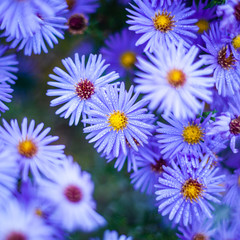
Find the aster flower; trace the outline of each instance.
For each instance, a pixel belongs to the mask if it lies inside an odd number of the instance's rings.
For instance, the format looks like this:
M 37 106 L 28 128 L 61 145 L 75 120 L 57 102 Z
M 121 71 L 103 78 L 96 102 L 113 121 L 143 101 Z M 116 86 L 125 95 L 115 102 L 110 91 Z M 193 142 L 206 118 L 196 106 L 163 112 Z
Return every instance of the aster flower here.
M 135 91 L 145 94 L 144 98 L 150 101 L 149 108 L 152 110 L 157 110 L 159 112 L 164 112 L 164 114 L 168 115 L 172 112 L 177 118 L 181 118 L 194 117 L 202 108 L 202 104 L 199 99 L 208 103 L 212 102 L 211 92 L 209 88 L 214 85 L 214 79 L 208 75 L 212 73 L 212 69 L 200 68 L 205 64 L 204 60 L 195 61 L 199 50 L 193 45 L 190 50 L 186 51 L 181 42 L 178 47 L 171 44 L 168 49 L 160 47 L 153 53 L 155 54 L 145 53 L 150 60 L 145 60 L 141 58 L 138 58 L 137 66 L 141 71 L 136 72 L 137 77 L 133 80 L 138 84 Z
M 92 231 L 106 223 L 105 219 L 101 216 L 95 211 L 95 202 L 92 197 L 94 189 L 94 185 L 92 181 L 89 173 L 82 171 L 78 164 L 73 162 L 71 158 L 65 158 L 61 167 L 56 167 L 49 176 L 49 180 L 45 179 L 40 179 L 38 183 L 40 196 L 45 197 L 51 203 L 52 207 L 52 214 L 50 217 L 51 221 L 57 225 L 68 231 L 80 230 L 85 231 Z
M 87 15 L 95 12 L 96 10 L 99 6 L 99 1 L 97 0 L 66 0 L 68 7 L 69 11 L 69 15 L 78 14 L 82 14 Z
M 209 131 L 207 134 L 210 135 L 220 135 L 222 139 L 222 141 L 225 141 L 230 140 L 230 146 L 231 150 L 235 153 L 239 152 L 238 151 L 235 146 L 236 144 L 236 140 L 240 135 L 240 112 L 236 110 L 235 114 L 234 114 L 230 112 L 224 112 L 217 116 L 215 121 L 211 124 Z M 235 105 L 238 106 L 239 108 L 239 105 Z
M 219 5 L 217 8 L 217 15 L 219 16 L 223 16 L 223 18 L 220 25 L 222 31 L 223 30 L 233 32 L 234 32 L 239 25 L 240 21 L 240 1 L 238 0 L 229 0 L 223 5 Z
M 16 55 L 14 54 L 12 54 L 4 56 L 4 55 L 8 48 L 7 46 L 0 45 L 0 75 L 2 75 L 1 81 L 3 77 L 7 77 L 9 79 L 5 80 L 12 84 L 14 84 L 17 79 L 17 77 L 12 73 L 16 73 L 18 70 L 18 69 L 15 65 L 19 64 L 18 63 L 18 61 L 16 59 Z
M 201 219 L 201 221 L 192 221 L 194 222 L 190 225 L 186 227 L 180 226 L 178 229 L 181 234 L 182 235 L 178 234 L 176 235 L 182 240 L 206 240 L 211 238 L 215 232 L 216 229 L 213 228 L 213 219 L 209 219 L 205 218 L 206 219 Z
M 230 174 L 226 176 L 226 192 L 224 198 L 224 202 L 228 205 L 232 207 L 237 207 L 235 206 L 239 204 L 240 190 L 240 169 L 236 169 L 238 170 L 235 170 L 234 174 Z
M 23 240 L 31 239 L 38 240 L 46 239 L 51 240 L 57 239 L 54 237 L 55 231 L 51 226 L 45 224 L 43 220 L 27 208 L 26 208 L 20 203 L 15 199 L 9 199 L 7 203 L 4 208 L 0 210 L 0 220 L 1 224 L 0 231 L 0 235 L 2 240 L 10 240 L 14 239 Z
M 13 89 L 11 89 L 10 85 L 6 84 L 6 81 L 12 81 L 7 77 L 3 77 L 0 81 L 0 115 L 1 117 L 1 112 L 3 112 L 3 113 L 8 110 L 10 109 L 3 103 L 6 102 L 11 102 L 11 98 L 13 97 L 9 94 L 13 92 Z
M 118 88 L 117 84 L 107 86 L 106 89 L 101 89 L 98 93 L 98 95 L 94 95 L 91 102 L 89 102 L 89 107 L 92 109 L 88 111 L 88 115 L 92 118 L 83 120 L 84 123 L 92 124 L 90 126 L 86 127 L 82 130 L 86 133 L 89 133 L 85 139 L 92 139 L 88 142 L 96 142 L 94 146 L 98 152 L 102 152 L 106 155 L 112 154 L 113 156 L 118 157 L 121 149 L 126 156 L 127 152 L 127 148 L 126 145 L 128 144 L 136 151 L 138 151 L 138 146 L 148 142 L 148 137 L 154 128 L 152 124 L 145 123 L 154 119 L 154 114 L 146 113 L 147 109 L 143 108 L 147 103 L 144 99 L 136 103 L 135 102 L 139 95 L 135 93 L 132 97 L 133 89 L 133 85 L 127 93 L 124 83 L 121 83 L 120 87 Z
M 104 75 L 103 74 L 109 65 L 105 65 L 105 60 L 102 59 L 102 55 L 94 55 L 90 54 L 90 56 L 85 67 L 85 55 L 82 56 L 81 61 L 78 54 L 75 54 L 75 64 L 71 58 L 67 58 L 61 61 L 67 70 L 67 73 L 61 69 L 57 67 L 53 70 L 56 75 L 50 74 L 49 77 L 56 81 L 47 82 L 50 85 L 59 89 L 51 89 L 47 91 L 47 96 L 60 96 L 55 99 L 51 101 L 51 106 L 57 106 L 63 104 L 65 104 L 57 110 L 55 114 L 61 114 L 60 117 L 64 117 L 65 119 L 70 117 L 69 125 L 73 124 L 77 125 L 82 114 L 84 120 L 86 117 L 86 112 L 87 108 L 86 104 L 101 88 L 106 86 L 109 83 L 117 79 L 120 76 L 114 72 Z
M 131 19 L 126 22 L 131 25 L 129 29 L 134 31 L 138 34 L 141 34 L 141 36 L 136 43 L 136 46 L 147 43 L 144 51 L 148 51 L 153 52 L 157 47 L 159 45 L 163 46 L 163 48 L 167 48 L 170 43 L 177 45 L 179 44 L 180 40 L 183 41 L 183 45 L 190 48 L 191 39 L 196 37 L 195 33 L 199 28 L 193 24 L 198 20 L 189 18 L 195 12 L 190 9 L 192 8 L 185 7 L 181 0 L 177 4 L 175 3 L 171 4 L 171 6 L 161 6 L 159 2 L 156 7 L 153 7 L 149 1 L 150 0 L 133 0 L 137 4 L 135 5 L 130 4 L 134 10 L 128 9 L 127 10 L 131 15 L 127 16 Z
M 54 10 L 53 15 L 49 15 L 44 12 L 37 12 L 35 16 L 39 18 L 39 28 L 36 28 L 33 34 L 25 36 L 21 36 L 17 38 L 15 36 L 9 35 L 7 31 L 2 35 L 6 37 L 6 42 L 11 42 L 10 47 L 13 48 L 17 47 L 18 51 L 24 49 L 24 54 L 29 56 L 33 53 L 36 54 L 41 54 L 42 51 L 46 53 L 48 52 L 47 45 L 51 48 L 53 48 L 55 44 L 59 43 L 57 37 L 63 39 L 64 37 L 63 30 L 67 28 L 65 24 L 68 20 L 63 16 L 66 11 L 67 6 L 64 0 L 52 1 L 54 0 L 46 0 L 48 7 Z
M 50 17 L 54 15 L 53 11 L 49 5 L 49 0 L 43 0 L 40 2 L 37 0 L 27 0 L 23 1 L 15 0 L 2 0 L 0 3 L 0 26 L 1 30 L 5 30 L 6 34 L 14 38 L 18 39 L 23 37 L 24 38 L 31 36 L 40 28 L 41 23 L 41 19 L 39 18 L 38 14 L 42 15 L 46 15 Z
M 239 239 L 239 229 L 236 229 L 234 225 L 229 221 L 225 221 L 227 220 L 223 221 L 219 224 L 218 223 L 217 229 L 213 237 L 213 239 L 224 240 L 231 239 L 235 240 Z
M 207 53 L 200 56 L 204 61 L 205 65 L 209 65 L 205 70 L 213 70 L 213 76 L 216 82 L 216 88 L 218 89 L 218 93 L 223 96 L 235 94 L 240 88 L 240 62 L 234 57 L 233 53 L 229 47 L 229 46 L 225 44 L 220 41 L 223 37 L 219 28 L 219 24 L 217 23 L 211 25 L 211 30 L 210 28 L 209 34 L 204 33 L 202 37 L 206 44 L 206 48 L 201 48 Z
M 192 223 L 197 220 L 200 221 L 201 217 L 205 216 L 211 219 L 213 207 L 210 202 L 221 204 L 219 198 L 223 188 L 220 184 L 222 183 L 224 176 L 216 175 L 218 169 L 211 166 L 212 162 L 210 155 L 206 155 L 202 158 L 198 168 L 191 168 L 191 166 L 185 163 L 184 159 L 179 161 L 179 166 L 174 162 L 172 162 L 172 167 L 163 167 L 165 173 L 158 179 L 159 183 L 155 185 L 157 189 L 156 194 L 157 195 L 156 199 L 158 203 L 158 210 L 163 216 L 169 214 L 169 219 L 177 223 L 181 222 L 185 226 Z
M 195 12 L 192 16 L 192 18 L 195 18 L 199 21 L 195 22 L 199 29 L 197 33 L 198 38 L 194 41 L 195 43 L 202 44 L 203 42 L 201 36 L 204 32 L 208 32 L 210 25 L 211 20 L 215 19 L 217 17 L 216 12 L 216 7 L 206 8 L 208 4 L 208 1 L 200 0 L 198 4 L 196 4 L 196 1 L 193 1 L 192 8 Z
M 17 185 L 17 180 L 19 173 L 17 167 L 16 160 L 11 154 L 9 151 L 4 150 L 2 143 L 0 143 L 0 191 L 0 197 L 1 195 L 0 202 L 0 206 L 4 205 L 8 199 L 16 189 Z
M 136 163 L 138 169 L 134 172 L 131 174 L 130 179 L 131 177 L 131 182 L 134 186 L 134 188 L 141 191 L 141 192 L 145 192 L 148 194 L 154 194 L 154 185 L 158 182 L 158 178 L 164 173 L 163 166 L 168 166 L 168 161 L 164 160 L 160 151 L 159 145 L 156 141 L 155 137 L 151 138 L 148 144 L 139 150 L 139 151 L 136 155 L 135 159 Z
M 128 237 L 125 235 L 118 236 L 118 233 L 115 231 L 106 230 L 104 233 L 103 240 L 132 240 L 132 237 Z
M 208 122 L 211 116 L 210 115 L 201 123 L 201 118 L 197 118 L 189 120 L 179 120 L 173 115 L 167 116 L 162 114 L 162 116 L 167 122 L 167 124 L 158 121 L 158 126 L 161 127 L 156 130 L 158 134 L 157 136 L 160 148 L 164 158 L 168 159 L 169 158 L 175 158 L 177 153 L 182 152 L 180 153 L 192 154 L 195 156 L 200 156 L 204 153 L 209 151 L 207 146 L 205 142 L 206 140 L 206 129 L 208 125 Z
M 36 178 L 40 177 L 41 174 L 48 175 L 49 171 L 61 163 L 60 159 L 64 156 L 63 152 L 64 146 L 62 145 L 48 145 L 51 143 L 59 139 L 57 136 L 46 135 L 50 132 L 50 128 L 43 129 L 44 124 L 42 123 L 38 124 L 35 128 L 35 121 L 31 119 L 29 126 L 27 118 L 24 118 L 21 124 L 21 130 L 19 127 L 17 120 L 11 120 L 9 125 L 3 118 L 3 126 L 4 127 L 0 126 L 0 130 L 1 138 L 6 149 L 8 149 L 10 152 L 18 162 L 22 177 L 23 181 L 27 181 L 29 171 Z
M 110 63 L 110 68 L 111 70 L 116 69 L 119 73 L 121 77 L 123 77 L 127 75 L 127 73 L 132 72 L 135 64 L 136 62 L 136 57 L 141 55 L 143 51 L 143 47 L 136 47 L 135 44 L 138 38 L 136 34 L 131 32 L 127 29 L 123 29 L 121 32 L 114 35 L 109 36 L 105 41 L 106 47 L 103 47 L 100 51 L 108 63 Z

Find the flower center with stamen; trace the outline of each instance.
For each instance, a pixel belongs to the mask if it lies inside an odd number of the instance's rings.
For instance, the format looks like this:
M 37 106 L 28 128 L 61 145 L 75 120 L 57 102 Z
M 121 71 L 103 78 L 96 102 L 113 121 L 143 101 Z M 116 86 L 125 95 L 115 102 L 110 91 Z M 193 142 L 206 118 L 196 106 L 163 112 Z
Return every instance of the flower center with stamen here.
M 229 125 L 230 131 L 231 133 L 235 135 L 239 135 L 240 133 L 240 116 L 238 116 L 238 117 L 232 120 L 231 121 Z
M 238 4 L 236 4 L 234 8 L 235 10 L 234 14 L 237 20 L 240 21 L 240 3 L 238 0 Z
M 198 233 L 195 235 L 194 236 L 192 240 L 207 240 L 207 238 L 204 234 L 200 233 Z
M 76 93 L 81 99 L 86 100 L 90 98 L 93 93 L 94 95 L 95 89 L 94 84 L 90 81 L 86 79 L 85 80 L 81 80 L 76 86 Z
M 238 35 L 234 38 L 233 37 L 232 44 L 233 46 L 237 51 L 240 47 L 240 34 Z
M 167 79 L 170 85 L 171 85 L 176 88 L 179 87 L 183 86 L 185 84 L 186 80 L 186 76 L 183 72 L 182 70 L 174 69 L 170 71 L 167 74 Z
M 156 164 L 151 164 L 151 170 L 159 174 L 160 172 L 161 174 L 164 170 L 163 171 L 163 166 L 167 166 L 166 161 L 161 158 L 154 163 Z
M 36 145 L 32 140 L 28 139 L 27 139 L 25 140 L 24 140 L 20 142 L 19 141 L 18 148 L 18 152 L 23 156 L 27 158 L 31 158 L 36 155 L 37 151 L 38 150 Z
M 115 111 L 108 116 L 108 121 L 109 125 L 115 132 L 115 129 L 118 133 L 119 130 L 123 130 L 127 126 L 128 122 L 128 118 L 127 117 L 124 113 L 119 111 L 118 109 L 117 111 L 113 110 Z
M 6 240 L 27 240 L 27 238 L 23 233 L 19 232 L 15 231 L 17 232 L 13 231 L 15 232 L 11 232 L 6 238 Z
M 184 127 L 184 129 L 182 133 L 183 139 L 183 140 L 189 144 L 196 144 L 200 143 L 200 141 L 204 139 L 202 139 L 203 135 L 203 131 L 200 126 L 197 126 L 199 125 L 193 123 L 192 125 L 189 124 L 188 126 Z
M 66 0 L 66 2 L 68 6 L 68 8 L 69 10 L 73 9 L 76 3 L 76 0 Z
M 134 65 L 136 61 L 136 54 L 134 52 L 130 51 L 126 51 L 126 52 L 122 54 L 120 58 L 120 62 L 123 67 L 128 69 L 133 68 Z
M 172 30 L 175 25 L 174 26 L 175 21 L 173 20 L 174 16 L 171 16 L 171 11 L 169 14 L 168 12 L 163 10 L 161 14 L 159 10 L 158 13 L 155 13 L 155 17 L 153 18 L 153 22 L 155 29 L 161 31 L 163 33 L 165 33 Z
M 65 188 L 64 193 L 64 194 L 68 201 L 73 202 L 71 203 L 76 203 L 80 202 L 83 196 L 81 191 L 79 187 L 74 185 L 69 185 L 69 186 Z
M 73 34 L 82 34 L 87 27 L 88 22 L 86 18 L 85 18 L 83 14 L 75 14 L 71 16 L 68 20 L 67 24 L 69 27 L 69 32 Z
M 193 200 L 196 201 L 202 196 L 203 189 L 203 185 L 196 180 L 197 179 L 193 179 L 189 178 L 191 179 L 186 180 L 182 187 L 181 192 L 186 200 L 190 200 L 192 202 Z
M 218 53 L 218 63 L 223 69 L 228 70 L 234 66 L 236 61 L 236 60 L 233 55 L 232 51 L 230 51 L 230 53 L 228 57 L 227 56 L 227 46 L 224 46 Z
M 209 22 L 208 21 L 204 19 L 200 19 L 196 24 L 198 27 L 199 28 L 198 33 L 202 34 L 203 32 L 207 32 L 209 28 Z
M 40 217 L 43 217 L 43 213 L 41 209 L 40 208 L 36 208 L 35 210 L 35 214 Z

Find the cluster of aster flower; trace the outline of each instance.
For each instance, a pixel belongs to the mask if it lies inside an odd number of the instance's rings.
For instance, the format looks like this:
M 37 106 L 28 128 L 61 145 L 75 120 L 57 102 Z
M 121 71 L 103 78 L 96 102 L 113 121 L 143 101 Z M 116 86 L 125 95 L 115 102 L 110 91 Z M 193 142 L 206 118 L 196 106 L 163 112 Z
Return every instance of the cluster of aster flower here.
M 240 235 L 239 217 L 240 175 L 239 164 L 230 163 L 229 159 L 238 159 L 240 124 L 240 0 L 229 0 L 224 4 L 209 8 L 209 1 L 159 0 L 132 0 L 126 9 L 130 27 L 108 37 L 99 54 L 81 55 L 76 53 L 73 59 L 69 57 L 61 61 L 66 70 L 55 67 L 48 83 L 52 88 L 47 90 L 47 96 L 56 97 L 49 102 L 51 107 L 59 106 L 55 113 L 68 120 L 70 125 L 78 125 L 82 122 L 87 139 L 107 162 L 115 161 L 114 167 L 120 172 L 126 163 L 134 189 L 155 196 L 159 213 L 163 216 L 167 215 L 173 226 L 178 225 L 178 237 L 183 240 L 232 239 L 239 239 Z M 0 236 L 5 240 L 22 239 L 63 239 L 71 232 L 77 230 L 88 232 L 106 224 L 106 220 L 96 212 L 96 205 L 93 196 L 94 186 L 89 173 L 82 171 L 79 165 L 71 158 L 64 155 L 64 145 L 51 145 L 58 137 L 48 135 L 50 128 L 43 130 L 44 124 L 38 124 L 35 128 L 35 121 L 31 119 L 29 126 L 25 117 L 20 128 L 17 120 L 11 120 L 10 124 L 4 120 L 0 130 L 0 209 Z M 46 43 L 51 47 L 58 41 L 56 37 L 63 38 L 64 29 L 68 28 L 74 33 L 82 33 L 88 23 L 88 14 L 94 13 L 99 4 L 97 0 L 44 0 L 40 2 L 36 0 L 2 0 L 0 4 L 0 25 L 3 32 L 1 36 L 5 37 L 11 48 L 24 49 L 25 55 L 40 54 L 42 50 L 47 53 Z M 15 55 L 3 56 L 8 48 L 1 46 L 0 51 L 0 111 L 4 113 L 8 109 L 4 102 L 10 102 L 12 89 L 9 84 L 14 84 L 17 61 Z M 103 240 L 132 239 L 123 235 L 119 237 L 117 232 L 106 231 Z M 218 219 L 215 209 L 220 206 L 229 209 L 229 216 L 225 219 Z M 121 78 L 132 79 L 133 85 L 127 90 Z M 16 9 L 18 14 L 16 21 L 9 21 Z M 34 231 L 27 229 L 31 223 L 34 227 Z

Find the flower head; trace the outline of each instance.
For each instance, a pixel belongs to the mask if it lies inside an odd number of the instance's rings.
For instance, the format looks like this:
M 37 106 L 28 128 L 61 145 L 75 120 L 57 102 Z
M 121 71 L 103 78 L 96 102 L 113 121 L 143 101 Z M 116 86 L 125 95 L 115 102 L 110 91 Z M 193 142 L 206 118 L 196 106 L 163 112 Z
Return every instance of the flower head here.
M 67 6 L 64 0 L 60 0 L 56 1 L 52 0 L 43 0 L 43 6 L 36 8 L 42 10 L 51 9 L 51 15 L 47 12 L 43 11 L 38 11 L 34 12 L 34 18 L 38 18 L 37 23 L 38 21 L 38 27 L 35 28 L 34 31 L 24 35 L 22 33 L 18 38 L 14 35 L 10 34 L 6 30 L 3 35 L 3 36 L 7 37 L 6 41 L 11 42 L 10 47 L 13 48 L 18 47 L 18 51 L 24 49 L 24 54 L 30 56 L 32 53 L 37 54 L 41 54 L 42 49 L 46 53 L 48 52 L 47 45 L 51 48 L 53 48 L 55 44 L 59 43 L 57 37 L 62 39 L 64 38 L 63 31 L 68 27 L 64 24 L 68 21 L 63 15 L 65 14 Z M 30 0 L 25 1 L 20 1 L 20 5 L 22 2 L 27 4 Z M 28 25 L 32 21 L 31 17 L 28 21 Z M 15 2 L 17 0 L 12 0 L 13 1 Z M 36 0 L 32 2 L 37 2 Z
M 84 123 L 92 124 L 84 129 L 84 132 L 89 134 L 86 139 L 92 139 L 88 142 L 94 142 L 98 152 L 103 152 L 103 154 L 108 155 L 111 153 L 114 157 L 118 157 L 121 149 L 126 156 L 127 153 L 127 143 L 136 151 L 138 151 L 138 145 L 142 145 L 147 142 L 148 137 L 153 129 L 153 125 L 145 122 L 153 120 L 155 115 L 147 113 L 147 109 L 143 108 L 146 104 L 146 100 L 142 100 L 136 103 L 135 102 L 139 94 L 132 96 L 133 90 L 133 85 L 128 92 L 125 89 L 124 83 L 121 83 L 120 88 L 118 88 L 117 84 L 107 86 L 106 89 L 101 89 L 98 94 L 94 96 L 89 104 L 90 109 L 87 114 L 92 118 L 83 120 Z
M 177 4 L 172 2 L 171 6 L 161 6 L 159 2 L 156 7 L 152 6 L 149 0 L 134 0 L 137 6 L 130 4 L 134 10 L 128 9 L 127 10 L 131 15 L 127 16 L 131 19 L 126 22 L 131 25 L 129 29 L 134 31 L 138 34 L 141 34 L 141 36 L 136 43 L 137 46 L 146 43 L 145 51 L 150 50 L 148 51 L 152 52 L 156 49 L 158 45 L 163 45 L 164 48 L 168 48 L 168 45 L 171 43 L 175 45 L 179 44 L 180 40 L 183 41 L 183 45 L 190 48 L 191 38 L 196 38 L 195 32 L 198 30 L 198 26 L 192 25 L 198 20 L 189 18 L 195 12 L 185 6 L 180 0 Z
M 205 69 L 209 70 L 209 69 L 213 70 L 213 76 L 216 82 L 216 88 L 218 89 L 218 93 L 223 96 L 229 95 L 230 96 L 236 93 L 240 88 L 240 81 L 238 80 L 240 77 L 240 63 L 238 59 L 234 55 L 230 47 L 226 44 L 221 41 L 222 35 L 219 29 L 219 24 L 217 23 L 211 25 L 210 34 L 204 33 L 202 37 L 206 44 L 206 48 L 201 48 L 207 53 L 200 56 L 204 61 L 205 65 L 210 65 Z
M 93 195 L 94 185 L 92 181 L 89 173 L 82 171 L 78 164 L 73 162 L 72 158 L 65 158 L 62 165 L 54 169 L 51 174 L 48 175 L 49 179 L 41 179 L 38 183 L 40 196 L 45 197 L 49 202 L 53 210 L 50 219 L 53 223 L 60 226 L 64 229 L 68 231 L 80 230 L 85 231 L 92 231 L 106 223 L 104 218 L 98 214 L 95 210 L 95 202 L 92 195 Z
M 216 174 L 218 169 L 210 166 L 212 162 L 209 155 L 205 155 L 202 160 L 198 168 L 194 168 L 187 164 L 186 163 L 184 158 L 179 160 L 179 166 L 172 161 L 172 167 L 164 167 L 164 174 L 158 179 L 159 183 L 155 185 L 157 189 L 156 194 L 157 195 L 156 199 L 158 202 L 158 210 L 164 215 L 169 214 L 169 219 L 174 221 L 176 223 L 182 222 L 184 226 L 192 223 L 204 215 L 211 219 L 212 215 L 211 212 L 213 208 L 209 202 L 220 203 L 219 196 L 220 198 L 220 192 L 224 190 L 220 185 L 223 180 L 224 175 L 218 176 Z
M 111 69 L 116 69 L 119 73 L 121 77 L 125 77 L 127 73 L 132 72 L 136 62 L 138 56 L 142 55 L 143 48 L 139 46 L 140 47 L 136 47 L 135 44 L 137 40 L 137 37 L 135 33 L 133 33 L 126 29 L 125 29 L 120 33 L 118 33 L 114 35 L 112 35 L 105 41 L 106 45 L 106 47 L 101 48 L 101 52 L 103 56 L 110 65 Z
M 58 67 L 54 68 L 55 75 L 51 74 L 49 75 L 54 81 L 48 82 L 48 84 L 59 89 L 51 89 L 47 91 L 47 96 L 60 96 L 55 99 L 51 101 L 51 106 L 55 106 L 63 104 L 56 112 L 56 114 L 62 114 L 59 116 L 66 118 L 70 117 L 69 125 L 73 124 L 77 125 L 82 114 L 84 119 L 86 118 L 86 112 L 87 108 L 86 104 L 100 89 L 118 78 L 118 74 L 114 72 L 108 73 L 110 74 L 103 75 L 104 71 L 107 69 L 108 65 L 105 65 L 101 55 L 93 55 L 91 54 L 85 67 L 85 56 L 84 54 L 80 60 L 78 54 L 75 54 L 75 64 L 71 58 L 67 58 L 61 61 L 69 73 L 67 73 Z
M 3 120 L 3 128 L 1 125 L 0 128 L 1 138 L 6 149 L 8 149 L 18 162 L 22 177 L 24 181 L 27 181 L 29 170 L 34 177 L 38 178 L 41 174 L 46 175 L 51 171 L 53 166 L 60 164 L 60 159 L 64 156 L 63 152 L 64 146 L 62 145 L 48 145 L 51 143 L 59 139 L 57 136 L 47 136 L 51 128 L 47 128 L 42 131 L 44 125 L 43 123 L 39 124 L 35 127 L 35 121 L 31 119 L 29 126 L 28 125 L 27 118 L 24 118 L 21 125 L 21 130 L 19 127 L 17 120 L 11 120 L 9 125 L 7 121 Z
M 169 44 L 169 49 L 159 48 L 153 54 L 147 53 L 149 60 L 145 60 L 141 58 L 138 59 L 137 67 L 141 70 L 136 73 L 137 77 L 133 80 L 138 84 L 135 91 L 145 94 L 144 98 L 150 101 L 149 108 L 168 115 L 172 112 L 177 118 L 182 118 L 193 117 L 202 109 L 202 105 L 200 99 L 209 103 L 212 101 L 212 94 L 210 89 L 214 84 L 214 79 L 208 75 L 212 73 L 212 70 L 200 69 L 204 64 L 204 60 L 196 61 L 198 50 L 194 45 L 190 50 L 186 51 L 181 42 L 178 47 Z

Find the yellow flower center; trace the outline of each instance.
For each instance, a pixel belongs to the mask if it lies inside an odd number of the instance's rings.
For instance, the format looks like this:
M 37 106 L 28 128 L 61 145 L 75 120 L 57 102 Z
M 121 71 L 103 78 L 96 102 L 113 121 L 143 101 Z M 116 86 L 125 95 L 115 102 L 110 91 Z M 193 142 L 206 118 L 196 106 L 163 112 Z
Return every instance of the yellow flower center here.
M 126 52 L 122 54 L 120 58 L 120 62 L 122 66 L 128 69 L 133 67 L 136 61 L 136 54 L 134 52 L 130 51 L 126 51 Z
M 119 111 L 118 109 L 117 111 L 115 111 L 108 116 L 108 121 L 109 125 L 111 128 L 112 129 L 117 131 L 118 132 L 119 130 L 123 130 L 127 126 L 128 122 L 128 118 L 127 117 L 124 113 Z
M 162 13 L 161 14 L 159 10 L 158 13 L 155 13 L 155 17 L 153 18 L 153 22 L 155 29 L 160 31 L 164 33 L 168 32 L 168 31 L 172 30 L 173 27 L 175 27 L 174 23 L 176 22 L 173 20 L 174 16 L 171 16 L 171 12 L 169 13 L 166 11 L 162 11 Z
M 40 217 L 43 217 L 43 213 L 41 209 L 39 208 L 38 207 L 35 211 L 35 214 Z
M 192 125 L 189 124 L 186 128 L 185 126 L 182 134 L 184 141 L 188 143 L 189 144 L 195 144 L 199 143 L 199 142 L 204 139 L 202 139 L 203 135 L 203 131 L 200 126 L 192 124 Z
M 198 33 L 202 34 L 202 33 L 206 31 L 207 32 L 209 28 L 209 22 L 208 21 L 204 19 L 200 19 L 196 24 L 199 28 Z
M 203 189 L 203 185 L 200 183 L 199 183 L 197 179 L 193 179 L 189 178 L 191 179 L 186 180 L 182 187 L 181 192 L 186 200 L 190 200 L 192 202 L 193 200 L 196 201 L 202 196 Z
M 236 60 L 231 50 L 229 56 L 227 56 L 227 50 L 228 46 L 224 46 L 218 53 L 218 63 L 223 69 L 228 70 L 234 67 L 232 66 L 235 66 Z
M 198 234 L 194 235 L 193 240 L 207 240 L 207 237 L 205 235 L 201 233 L 196 233 Z
M 234 38 L 233 37 L 232 44 L 233 46 L 236 50 L 240 48 L 240 34 L 238 35 Z
M 170 71 L 169 71 L 167 75 L 167 79 L 170 84 L 174 87 L 176 88 L 184 85 L 186 81 L 186 77 L 182 70 L 174 69 Z
M 37 151 L 37 147 L 33 141 L 31 140 L 25 139 L 27 140 L 22 140 L 24 141 L 19 142 L 18 147 L 18 152 L 23 156 L 28 158 L 32 158 L 35 154 L 36 156 Z

